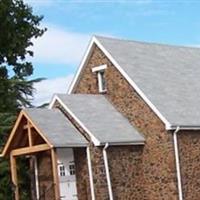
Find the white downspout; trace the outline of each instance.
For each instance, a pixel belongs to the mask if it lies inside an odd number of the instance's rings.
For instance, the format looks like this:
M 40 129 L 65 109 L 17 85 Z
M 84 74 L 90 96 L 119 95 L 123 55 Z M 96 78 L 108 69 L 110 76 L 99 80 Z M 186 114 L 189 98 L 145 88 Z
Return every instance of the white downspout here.
M 91 159 L 89 146 L 88 146 L 86 151 L 87 153 L 87 160 L 88 164 L 89 176 L 90 184 L 91 196 L 92 200 L 95 200 L 95 195 L 94 188 L 93 177 L 92 168 Z
M 182 188 L 181 177 L 180 164 L 179 155 L 178 146 L 177 133 L 180 129 L 179 125 L 173 133 L 174 148 L 175 154 L 176 170 L 177 174 L 178 190 L 179 200 L 183 200 Z
M 105 168 L 107 183 L 108 184 L 109 198 L 111 200 L 113 200 L 113 195 L 111 181 L 110 177 L 109 168 L 107 154 L 106 149 L 107 149 L 109 145 L 107 142 L 105 146 L 103 149 L 103 155 Z
M 36 193 L 36 199 L 39 200 L 40 197 L 39 192 L 39 183 L 38 170 L 38 166 L 37 157 L 36 156 L 32 157 L 34 158 L 34 167 L 35 179 Z

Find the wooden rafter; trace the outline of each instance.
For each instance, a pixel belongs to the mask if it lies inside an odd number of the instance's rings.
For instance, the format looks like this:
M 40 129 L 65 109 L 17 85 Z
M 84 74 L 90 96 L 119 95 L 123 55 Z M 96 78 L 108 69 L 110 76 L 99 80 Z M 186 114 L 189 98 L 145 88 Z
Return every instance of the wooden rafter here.
M 23 116 L 23 115 L 22 111 L 21 111 L 16 121 L 11 133 L 5 146 L 2 153 L 2 157 L 5 156 L 5 155 L 10 144 L 13 138 L 16 131 Z
M 28 127 L 28 124 L 27 124 L 23 126 L 23 129 L 28 129 L 29 125 Z M 33 127 L 31 123 L 30 125 L 31 129 Z
M 27 120 L 27 125 L 23 126 L 23 130 L 25 127 L 28 131 L 28 136 L 29 146 L 31 146 L 33 145 L 33 141 L 32 134 L 31 135 L 32 130 L 30 129 L 34 128 L 44 141 L 52 148 L 53 148 L 53 146 L 50 142 L 39 129 L 34 123 L 28 115 L 22 110 L 19 115 L 12 130 L 10 135 L 5 146 L 1 155 L 3 158 L 6 155 L 9 148 L 9 146 L 10 146 L 14 136 L 21 121 L 24 116 Z
M 37 132 L 44 140 L 47 144 L 53 148 L 53 146 L 50 141 L 46 138 L 42 132 L 34 123 L 28 115 L 28 114 L 23 111 L 22 111 L 24 116 L 26 117 L 31 124 L 32 126 Z
M 32 145 L 33 147 L 32 137 L 31 128 L 31 124 L 28 120 L 27 124 L 28 128 L 28 138 L 30 148 Z

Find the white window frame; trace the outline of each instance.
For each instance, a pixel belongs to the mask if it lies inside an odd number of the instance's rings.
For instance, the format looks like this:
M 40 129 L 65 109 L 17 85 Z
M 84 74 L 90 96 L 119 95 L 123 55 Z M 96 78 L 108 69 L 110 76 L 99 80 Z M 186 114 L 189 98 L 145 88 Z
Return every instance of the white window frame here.
M 95 73 L 97 73 L 98 84 L 99 92 L 102 93 L 106 92 L 107 91 L 106 86 L 104 89 L 103 86 L 103 78 L 105 77 L 102 76 L 102 72 L 106 73 L 105 72 L 106 67 L 107 69 L 107 65 L 103 64 L 105 65 L 102 65 L 92 68 L 92 72 Z
M 66 172 L 64 164 L 60 164 L 59 167 L 59 176 L 61 177 L 65 177 L 66 176 Z
M 72 175 L 70 176 L 75 175 L 75 163 L 74 162 L 70 162 L 69 165 L 69 174 Z

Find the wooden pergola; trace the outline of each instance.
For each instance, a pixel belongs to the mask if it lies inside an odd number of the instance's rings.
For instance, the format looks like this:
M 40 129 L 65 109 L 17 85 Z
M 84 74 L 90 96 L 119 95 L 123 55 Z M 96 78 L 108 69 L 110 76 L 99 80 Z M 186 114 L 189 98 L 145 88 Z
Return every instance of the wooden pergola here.
M 59 183 L 57 168 L 57 157 L 56 152 L 54 147 L 50 142 L 33 122 L 29 116 L 28 117 L 27 113 L 22 110 L 19 115 L 8 139 L 1 155 L 1 157 L 10 157 L 10 165 L 12 181 L 15 187 L 15 200 L 19 200 L 20 199 L 18 182 L 17 173 L 16 158 L 20 156 L 36 154 L 37 153 L 45 151 L 50 151 L 51 153 L 52 169 L 53 179 L 55 198 L 57 200 L 60 198 Z

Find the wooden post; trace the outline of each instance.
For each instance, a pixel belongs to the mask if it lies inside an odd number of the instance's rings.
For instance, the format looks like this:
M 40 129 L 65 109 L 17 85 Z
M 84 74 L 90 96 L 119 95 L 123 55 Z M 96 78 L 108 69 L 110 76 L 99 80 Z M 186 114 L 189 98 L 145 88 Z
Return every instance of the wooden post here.
M 13 156 L 11 152 L 10 157 L 10 164 L 11 172 L 12 182 L 15 188 L 13 189 L 15 189 L 14 192 L 15 196 L 15 200 L 19 200 L 19 191 L 17 177 L 17 172 L 16 161 L 16 157 Z
M 31 125 L 29 121 L 28 122 L 27 126 L 28 124 L 28 134 L 29 146 L 31 147 L 33 145 L 32 140 L 31 127 Z
M 53 175 L 54 190 L 55 192 L 55 200 L 59 200 L 60 198 L 59 182 L 58 174 L 57 165 L 57 156 L 55 151 L 52 147 L 51 152 L 52 167 Z

